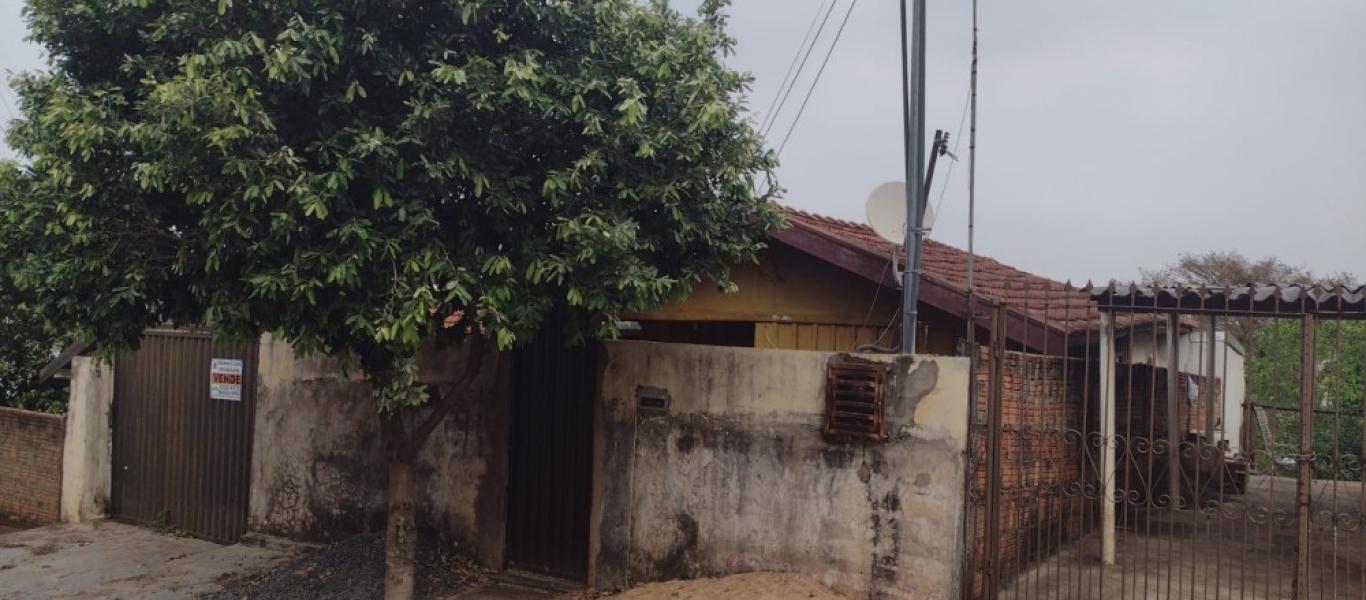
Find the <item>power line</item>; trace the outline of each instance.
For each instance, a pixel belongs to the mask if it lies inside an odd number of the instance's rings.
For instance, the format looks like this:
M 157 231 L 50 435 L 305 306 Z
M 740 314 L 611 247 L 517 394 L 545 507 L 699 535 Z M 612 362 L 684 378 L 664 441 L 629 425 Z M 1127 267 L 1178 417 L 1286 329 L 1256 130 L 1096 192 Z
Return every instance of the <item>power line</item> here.
M 770 126 L 770 121 L 775 118 L 775 110 L 784 90 L 788 88 L 789 81 L 809 41 L 815 43 L 811 39 L 812 34 L 816 29 L 817 22 L 821 22 L 821 13 L 825 11 L 827 0 L 821 0 L 800 45 L 795 51 L 786 73 L 770 104 L 764 114 L 764 118 L 760 128 L 761 132 Z M 830 0 L 833 4 L 834 0 Z
M 826 68 L 831 57 L 841 38 L 842 33 L 847 25 L 858 0 L 852 0 L 830 46 L 827 51 L 820 68 L 817 72 L 807 92 L 797 113 L 787 131 L 782 142 L 779 146 L 777 154 L 780 156 L 792 135 L 813 93 L 816 88 L 823 73 Z
M 774 118 L 768 122 L 768 126 L 761 129 L 759 134 L 766 139 L 772 128 L 776 123 L 776 115 L 780 113 L 785 105 L 811 54 L 824 31 L 827 22 L 837 4 L 838 0 L 834 0 L 829 6 L 811 43 L 803 56 L 790 85 L 784 93 L 777 107 L 773 112 Z
M 958 160 L 958 152 L 962 137 L 962 131 L 968 115 L 971 98 L 970 89 L 968 96 L 965 101 L 959 125 L 954 137 L 954 145 L 953 149 L 950 153 L 953 159 L 950 163 L 944 177 L 940 195 L 936 202 L 935 213 L 940 214 L 944 198 L 953 172 Z

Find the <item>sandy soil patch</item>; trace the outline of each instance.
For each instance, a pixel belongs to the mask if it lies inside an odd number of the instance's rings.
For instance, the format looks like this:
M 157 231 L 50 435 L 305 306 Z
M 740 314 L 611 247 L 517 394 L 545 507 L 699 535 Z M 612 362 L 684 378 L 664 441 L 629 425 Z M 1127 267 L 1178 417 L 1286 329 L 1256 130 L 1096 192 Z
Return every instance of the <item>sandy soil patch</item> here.
M 726 600 L 730 599 L 763 600 L 848 600 L 832 592 L 808 576 L 788 573 L 757 572 L 712 579 L 660 582 L 643 585 L 609 597 L 614 600 Z

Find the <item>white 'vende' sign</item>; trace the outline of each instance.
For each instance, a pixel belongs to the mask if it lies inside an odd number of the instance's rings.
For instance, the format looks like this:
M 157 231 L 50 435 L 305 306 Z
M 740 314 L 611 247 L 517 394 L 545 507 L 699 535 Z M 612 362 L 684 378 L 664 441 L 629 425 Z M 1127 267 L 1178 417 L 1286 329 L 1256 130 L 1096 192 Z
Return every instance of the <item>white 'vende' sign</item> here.
M 216 400 L 241 401 L 243 364 L 243 360 L 214 358 L 211 362 L 210 385 L 210 398 Z

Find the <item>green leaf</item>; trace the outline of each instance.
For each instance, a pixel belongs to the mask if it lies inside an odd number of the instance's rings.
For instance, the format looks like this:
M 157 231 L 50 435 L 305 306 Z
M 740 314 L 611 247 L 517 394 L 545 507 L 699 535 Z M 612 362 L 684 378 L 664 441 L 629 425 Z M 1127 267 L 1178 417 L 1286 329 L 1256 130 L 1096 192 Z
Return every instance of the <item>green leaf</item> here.
M 685 17 L 657 2 L 492 2 L 476 0 L 423 4 L 422 27 L 413 27 L 413 13 L 367 2 L 273 3 L 30 0 L 26 9 L 34 40 L 60 57 L 47 70 L 15 76 L 18 112 L 7 139 L 26 164 L 0 163 L 0 306 L 32 305 L 41 321 L 79 330 L 110 348 L 135 342 L 145 328 L 170 321 L 201 320 L 243 337 L 272 330 L 301 350 L 324 352 L 371 375 L 379 407 L 388 411 L 426 401 L 413 366 L 418 352 L 436 337 L 455 342 L 467 331 L 442 330 L 435 320 L 459 310 L 504 349 L 558 329 L 560 310 L 568 323 L 604 323 L 576 335 L 614 336 L 613 319 L 682 298 L 702 280 L 723 281 L 730 265 L 755 262 L 778 218 L 772 209 L 774 156 L 743 116 L 748 79 L 726 65 L 727 40 L 722 21 Z

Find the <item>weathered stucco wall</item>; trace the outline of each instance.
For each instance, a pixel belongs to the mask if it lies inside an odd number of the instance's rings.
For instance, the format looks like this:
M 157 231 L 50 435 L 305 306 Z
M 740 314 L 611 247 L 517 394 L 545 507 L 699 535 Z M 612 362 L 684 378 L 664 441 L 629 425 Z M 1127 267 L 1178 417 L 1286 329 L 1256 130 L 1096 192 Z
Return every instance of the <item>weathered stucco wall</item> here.
M 808 573 L 841 593 L 874 598 L 954 598 L 960 585 L 969 370 L 968 359 L 920 356 L 898 359 L 887 413 L 891 439 L 884 443 L 829 443 L 821 437 L 826 363 L 835 354 L 632 342 L 608 343 L 597 422 L 593 545 L 594 581 L 603 588 L 644 581 L 771 569 Z M 637 389 L 662 389 L 671 399 L 667 415 L 637 410 Z
M 72 372 L 62 464 L 61 519 L 66 522 L 83 522 L 107 517 L 112 486 L 112 436 L 110 419 L 113 399 L 114 377 L 112 365 L 99 362 L 96 358 L 79 356 L 72 359 Z
M 297 357 L 289 345 L 266 336 L 261 340 L 255 424 L 249 526 L 254 532 L 315 541 L 335 540 L 364 531 L 382 531 L 384 523 L 387 475 L 375 405 L 368 388 L 353 371 L 349 377 L 331 360 L 319 356 Z M 507 401 L 497 391 L 506 384 L 505 370 L 494 360 L 485 360 L 482 376 L 436 430 L 417 459 L 416 480 L 419 487 L 419 517 L 489 565 L 501 566 L 506 478 Z M 422 358 L 422 381 L 430 383 L 450 382 L 464 371 L 464 355 L 459 351 L 427 352 Z

